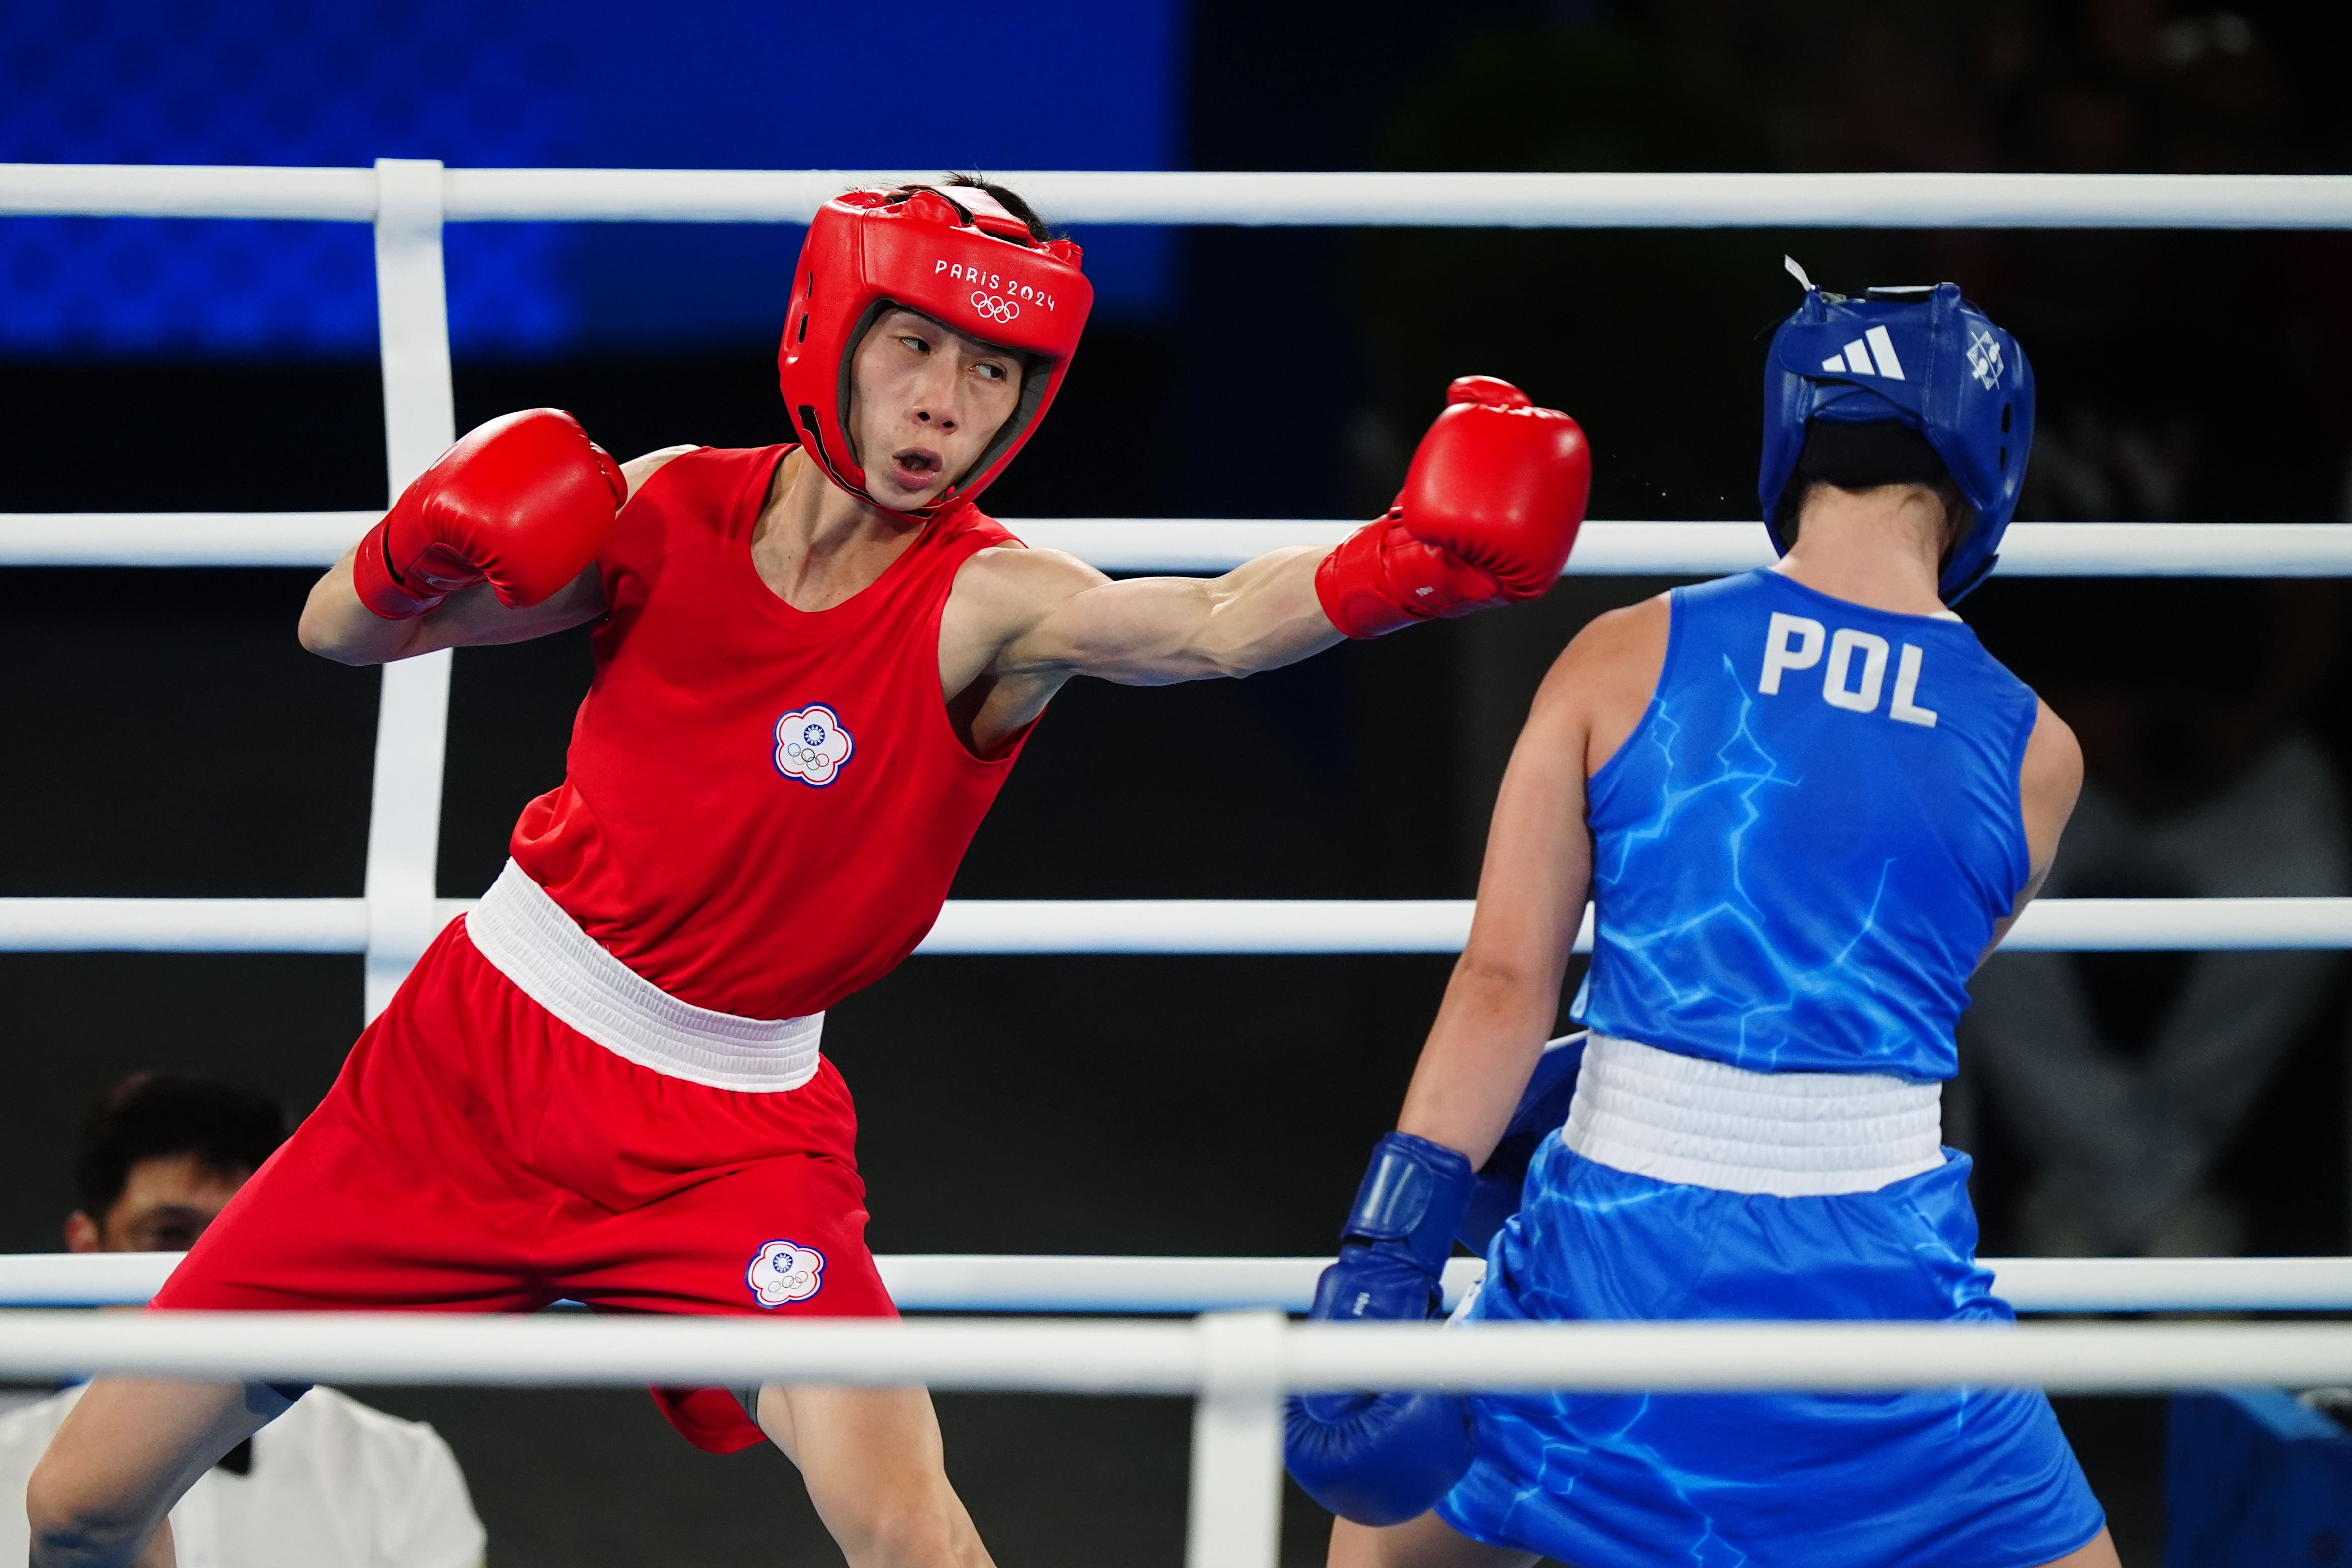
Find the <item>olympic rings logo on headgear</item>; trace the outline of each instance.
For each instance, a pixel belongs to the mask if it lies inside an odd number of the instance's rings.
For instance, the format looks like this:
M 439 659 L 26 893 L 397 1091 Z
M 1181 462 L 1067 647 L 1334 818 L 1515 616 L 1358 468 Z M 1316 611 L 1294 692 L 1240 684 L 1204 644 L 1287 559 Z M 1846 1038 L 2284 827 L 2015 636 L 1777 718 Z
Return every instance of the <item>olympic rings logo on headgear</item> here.
M 1019 302 L 987 294 L 984 290 L 975 290 L 971 296 L 971 302 L 976 311 L 1003 324 L 1009 323 L 1022 312 Z

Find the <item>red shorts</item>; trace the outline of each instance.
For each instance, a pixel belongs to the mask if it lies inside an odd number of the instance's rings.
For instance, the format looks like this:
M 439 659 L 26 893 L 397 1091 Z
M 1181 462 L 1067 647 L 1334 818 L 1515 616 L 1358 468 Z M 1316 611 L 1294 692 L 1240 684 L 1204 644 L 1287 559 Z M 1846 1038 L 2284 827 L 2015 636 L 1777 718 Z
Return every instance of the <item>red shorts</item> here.
M 765 1094 L 709 1088 L 636 1065 L 557 1021 L 481 956 L 457 921 L 441 933 L 383 1015 L 362 1035 L 331 1094 L 225 1209 L 155 1297 L 156 1309 L 530 1311 L 566 1298 L 608 1311 L 859 1317 L 897 1315 L 865 1241 L 865 1191 L 854 1162 L 855 1112 L 846 1087 L 829 1060 L 800 1089 Z M 727 1453 L 762 1438 L 730 1391 L 655 1390 L 667 1417 L 698 1447 Z

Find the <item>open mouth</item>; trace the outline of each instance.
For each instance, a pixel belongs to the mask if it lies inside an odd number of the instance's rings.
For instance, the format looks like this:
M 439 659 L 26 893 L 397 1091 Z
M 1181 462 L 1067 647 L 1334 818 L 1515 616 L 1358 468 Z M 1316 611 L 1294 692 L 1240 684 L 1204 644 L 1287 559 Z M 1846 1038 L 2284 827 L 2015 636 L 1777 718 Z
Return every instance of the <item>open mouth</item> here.
M 894 478 L 908 489 L 923 489 L 934 482 L 941 472 L 942 459 L 939 454 L 927 448 L 903 448 L 892 454 L 891 466 Z

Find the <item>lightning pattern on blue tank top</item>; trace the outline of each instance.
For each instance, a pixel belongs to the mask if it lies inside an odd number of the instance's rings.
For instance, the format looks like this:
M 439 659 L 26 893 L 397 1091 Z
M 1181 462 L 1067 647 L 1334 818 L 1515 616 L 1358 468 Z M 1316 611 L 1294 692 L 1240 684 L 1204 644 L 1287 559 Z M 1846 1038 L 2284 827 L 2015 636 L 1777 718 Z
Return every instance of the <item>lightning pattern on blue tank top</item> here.
M 2030 874 L 2019 802 L 2019 772 L 2036 711 L 2035 698 L 1956 620 L 1890 614 L 1828 596 L 1766 570 L 1674 592 L 1668 654 L 1653 700 L 1637 728 L 1590 784 L 1598 934 L 1578 1016 L 1601 1032 L 1756 1070 L 1874 1071 L 1930 1080 L 1954 1073 L 1953 1026 L 1967 1004 L 1967 979 Z

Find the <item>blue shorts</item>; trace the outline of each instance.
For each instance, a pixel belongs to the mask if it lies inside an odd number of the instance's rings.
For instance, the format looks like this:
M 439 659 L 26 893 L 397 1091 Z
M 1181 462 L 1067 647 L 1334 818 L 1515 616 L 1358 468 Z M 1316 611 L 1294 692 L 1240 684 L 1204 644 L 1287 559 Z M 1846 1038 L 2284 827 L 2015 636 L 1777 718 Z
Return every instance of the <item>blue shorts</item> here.
M 1882 1395 L 1517 1395 L 1475 1397 L 1477 1460 L 1438 1510 L 1457 1531 L 1486 1542 L 1535 1551 L 1580 1568 L 1804 1564 L 1804 1568 L 2035 1568 L 2087 1544 L 2105 1521 L 2045 1397 L 2037 1392 L 1937 1389 Z M 1664 1183 L 1580 1158 L 1555 1133 L 1538 1150 L 1522 1208 L 1491 1244 L 1487 1280 L 1466 1315 L 1489 1320 L 1850 1319 L 2008 1321 L 2013 1316 L 1974 1260 L 1976 1225 L 1966 1190 L 1970 1160 L 1948 1150 L 1943 1166 L 1872 1193 L 1785 1199 Z

